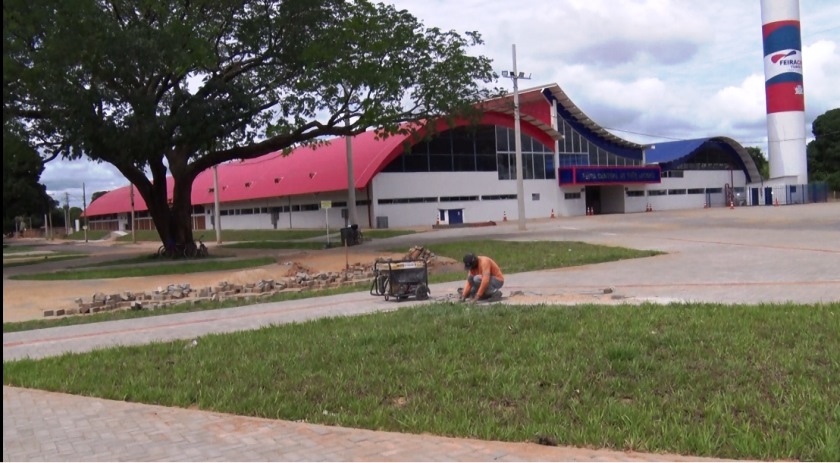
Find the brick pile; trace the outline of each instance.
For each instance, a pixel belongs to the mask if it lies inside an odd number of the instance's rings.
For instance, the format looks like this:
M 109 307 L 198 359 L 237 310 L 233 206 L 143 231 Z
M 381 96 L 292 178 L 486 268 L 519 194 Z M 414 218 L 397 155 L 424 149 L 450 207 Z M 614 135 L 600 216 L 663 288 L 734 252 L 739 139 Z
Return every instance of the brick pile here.
M 123 310 L 153 310 L 178 304 L 195 303 L 206 301 L 218 301 L 235 298 L 266 298 L 282 292 L 313 290 L 363 282 L 372 281 L 374 274 L 371 266 L 356 265 L 347 270 L 339 272 L 322 272 L 311 274 L 304 272 L 299 272 L 292 276 L 278 280 L 260 280 L 253 283 L 238 284 L 222 281 L 212 287 L 192 288 L 189 283 L 173 284 L 150 291 L 140 292 L 125 291 L 117 294 L 96 293 L 89 299 L 79 298 L 75 299 L 76 307 L 44 311 L 44 317 L 52 317 L 90 314 L 108 311 Z
M 44 317 L 52 317 L 90 314 L 108 311 L 125 310 L 153 310 L 178 304 L 189 303 L 193 304 L 204 301 L 218 301 L 235 298 L 266 298 L 282 292 L 312 290 L 371 281 L 374 277 L 373 265 L 356 264 L 343 271 L 314 273 L 300 272 L 280 280 L 262 280 L 246 284 L 232 284 L 224 280 L 211 287 L 193 288 L 187 283 L 169 285 L 165 288 L 159 286 L 156 290 L 144 292 L 134 292 L 126 291 L 116 294 L 96 293 L 87 301 L 82 298 L 75 299 L 76 307 L 44 311 Z M 407 260 L 434 260 L 435 256 L 430 250 L 420 246 L 412 246 L 403 258 Z

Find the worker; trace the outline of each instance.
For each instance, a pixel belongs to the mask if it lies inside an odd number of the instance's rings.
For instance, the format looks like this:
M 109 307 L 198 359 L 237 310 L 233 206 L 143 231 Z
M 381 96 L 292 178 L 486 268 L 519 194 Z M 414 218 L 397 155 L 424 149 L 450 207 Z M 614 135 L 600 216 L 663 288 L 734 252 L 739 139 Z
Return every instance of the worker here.
M 500 289 L 504 284 L 504 277 L 499 266 L 492 258 L 485 256 L 478 256 L 472 253 L 469 253 L 464 256 L 463 261 L 468 274 L 466 282 L 464 287 L 461 291 L 459 301 L 466 301 L 475 302 L 481 300 L 500 300 L 502 294 Z

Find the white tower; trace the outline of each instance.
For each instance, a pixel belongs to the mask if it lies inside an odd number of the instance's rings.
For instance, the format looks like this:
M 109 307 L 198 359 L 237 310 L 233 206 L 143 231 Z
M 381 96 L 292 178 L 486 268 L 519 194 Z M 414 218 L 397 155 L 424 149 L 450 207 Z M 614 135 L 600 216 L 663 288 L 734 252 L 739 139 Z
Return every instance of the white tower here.
M 798 0 L 761 0 L 767 121 L 770 174 L 771 178 L 788 177 L 796 177 L 795 184 L 808 184 L 806 147 L 806 135 L 804 109 L 804 93 L 802 67 L 801 40 Z

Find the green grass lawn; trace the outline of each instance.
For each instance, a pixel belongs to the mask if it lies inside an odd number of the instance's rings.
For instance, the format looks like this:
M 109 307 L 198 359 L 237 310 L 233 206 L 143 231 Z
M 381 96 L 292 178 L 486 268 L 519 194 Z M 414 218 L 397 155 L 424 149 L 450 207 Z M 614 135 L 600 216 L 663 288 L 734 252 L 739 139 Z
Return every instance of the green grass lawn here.
M 40 264 L 46 262 L 52 262 L 76 259 L 88 257 L 88 254 L 67 252 L 57 252 L 55 253 L 36 255 L 24 257 L 22 256 L 11 259 L 8 262 L 4 260 L 3 264 L 3 268 L 7 268 L 25 266 Z
M 473 306 L 438 303 L 386 313 L 324 319 L 229 334 L 202 336 L 195 347 L 185 349 L 186 341 L 114 348 L 37 360 L 4 361 L 4 384 L 106 398 L 288 420 L 382 430 L 510 441 L 556 440 L 559 444 L 742 459 L 838 461 L 840 450 L 840 304 L 810 305 L 743 305 L 689 304 L 628 306 Z
M 26 245 L 11 245 L 3 244 L 3 255 L 10 255 L 22 253 L 30 252 L 38 250 L 38 246 Z
M 104 230 L 87 230 L 87 232 L 83 231 L 74 232 L 64 238 L 70 240 L 80 240 L 84 241 L 86 236 L 88 241 L 93 241 L 102 239 L 108 236 L 112 232 Z
M 18 280 L 35 280 L 46 281 L 69 280 L 106 279 L 192 273 L 226 270 L 236 270 L 267 265 L 275 262 L 274 257 L 260 257 L 256 258 L 229 260 L 198 259 L 184 260 L 171 260 L 163 258 L 158 258 L 161 265 L 151 266 L 138 266 L 119 268 L 99 268 L 67 270 L 52 272 L 16 275 L 8 278 Z
M 235 249 L 301 249 L 312 250 L 325 249 L 326 245 L 326 238 L 321 241 L 243 241 L 227 244 L 220 245 L 219 248 Z M 339 245 L 341 241 L 331 243 L 334 245 Z

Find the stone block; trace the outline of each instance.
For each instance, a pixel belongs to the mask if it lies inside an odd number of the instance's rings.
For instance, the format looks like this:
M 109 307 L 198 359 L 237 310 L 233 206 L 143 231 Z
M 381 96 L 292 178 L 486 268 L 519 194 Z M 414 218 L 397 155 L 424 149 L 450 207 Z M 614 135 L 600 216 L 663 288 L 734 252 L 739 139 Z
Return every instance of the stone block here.
M 51 317 L 55 315 L 55 311 L 53 310 L 45 310 L 44 313 L 44 317 Z

